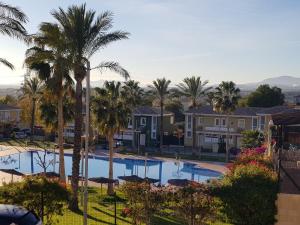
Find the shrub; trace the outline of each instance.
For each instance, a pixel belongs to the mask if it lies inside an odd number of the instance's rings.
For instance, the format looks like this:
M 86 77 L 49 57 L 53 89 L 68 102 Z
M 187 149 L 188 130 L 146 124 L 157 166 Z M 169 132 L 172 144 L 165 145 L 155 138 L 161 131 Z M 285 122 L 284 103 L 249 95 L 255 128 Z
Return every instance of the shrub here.
M 181 188 L 176 191 L 173 196 L 173 200 L 175 213 L 182 220 L 187 224 L 192 225 L 198 225 L 211 224 L 212 221 L 216 212 L 216 208 L 214 202 L 214 200 L 208 188 L 205 184 L 202 184 L 197 187 L 192 187 L 192 186 Z
M 14 204 L 23 206 L 29 210 L 33 211 L 42 218 L 45 219 L 42 224 L 51 225 L 55 223 L 53 216 L 56 215 L 62 215 L 63 204 L 68 201 L 68 192 L 65 187 L 60 184 L 56 181 L 47 179 L 43 177 L 27 177 L 24 181 L 15 183 L 6 184 L 0 188 L 0 202 L 6 204 Z
M 265 166 L 270 169 L 272 169 L 273 163 L 272 165 L 272 160 L 265 155 L 266 148 L 262 147 L 256 147 L 258 148 L 248 149 L 244 149 L 238 156 L 232 165 L 228 166 L 231 171 L 235 169 L 236 166 L 241 165 L 245 165 L 251 163 L 255 163 L 260 165 Z
M 218 196 L 222 203 L 222 211 L 227 217 L 232 224 L 243 225 L 269 225 L 274 224 L 275 220 L 276 208 L 275 203 L 277 195 L 277 177 L 276 173 L 266 167 L 261 165 L 254 161 L 244 165 L 238 165 L 228 174 L 223 178 L 219 185 L 214 189 L 214 193 Z
M 164 194 L 160 188 L 151 188 L 151 185 L 147 183 L 141 183 L 125 182 L 121 187 L 123 192 L 128 200 L 128 207 L 126 216 L 130 216 L 132 219 L 132 223 L 135 225 L 143 223 L 150 225 L 154 214 L 159 211 L 163 208 L 164 198 Z M 125 211 L 124 214 L 125 216 Z
M 242 138 L 241 143 L 242 141 L 242 148 L 254 148 L 258 147 L 262 145 L 264 140 L 264 136 L 260 131 L 254 130 L 246 130 L 242 132 Z

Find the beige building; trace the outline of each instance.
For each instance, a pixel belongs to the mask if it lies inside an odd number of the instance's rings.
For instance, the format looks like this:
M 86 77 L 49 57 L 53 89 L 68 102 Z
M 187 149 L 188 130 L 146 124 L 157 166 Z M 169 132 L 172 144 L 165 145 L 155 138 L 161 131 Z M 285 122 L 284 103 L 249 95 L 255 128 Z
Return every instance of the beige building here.
M 288 109 L 286 106 L 278 106 L 269 108 L 245 107 L 237 108 L 229 117 L 229 121 L 227 121 L 227 116 L 214 112 L 212 106 L 205 106 L 194 109 L 191 109 L 185 112 L 185 138 L 184 140 L 185 146 L 200 148 L 204 151 L 220 152 L 221 145 L 225 146 L 225 140 L 228 127 L 230 136 L 229 142 L 230 148 L 241 148 L 241 132 L 245 130 L 259 130 L 263 132 L 266 132 L 272 114 L 279 113 Z M 226 126 L 228 122 L 230 126 Z

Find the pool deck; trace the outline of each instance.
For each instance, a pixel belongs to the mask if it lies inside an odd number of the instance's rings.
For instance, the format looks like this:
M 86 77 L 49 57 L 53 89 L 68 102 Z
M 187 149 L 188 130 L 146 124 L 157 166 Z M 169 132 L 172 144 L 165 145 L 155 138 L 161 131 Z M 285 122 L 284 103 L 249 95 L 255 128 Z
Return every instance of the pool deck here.
M 181 160 L 183 159 L 179 160 L 182 162 L 193 163 L 202 168 L 204 168 L 217 171 L 221 173 L 225 174 L 228 170 L 226 166 L 226 163 L 218 162 L 205 161 L 191 160 Z M 43 150 L 39 148 L 26 147 L 14 146 L 10 146 L 0 145 L 0 157 L 6 156 L 10 155 L 29 151 L 34 150 Z M 130 155 L 126 155 L 118 153 L 114 153 L 114 157 L 119 158 L 123 158 L 136 159 L 145 160 L 146 158 L 146 157 L 142 156 Z M 0 171 L 0 186 L 1 186 L 3 182 L 10 182 L 12 177 L 11 175 Z M 148 159 L 154 160 L 171 161 L 175 161 L 176 159 L 161 157 L 147 157 L 147 160 Z M 108 157 L 110 153 L 106 150 L 97 150 L 94 155 Z M 13 176 L 14 181 L 17 181 L 22 180 L 22 177 L 17 176 Z M 72 154 L 73 150 L 67 149 L 69 150 L 65 150 L 65 154 L 66 153 Z M 58 150 L 55 151 L 58 152 Z

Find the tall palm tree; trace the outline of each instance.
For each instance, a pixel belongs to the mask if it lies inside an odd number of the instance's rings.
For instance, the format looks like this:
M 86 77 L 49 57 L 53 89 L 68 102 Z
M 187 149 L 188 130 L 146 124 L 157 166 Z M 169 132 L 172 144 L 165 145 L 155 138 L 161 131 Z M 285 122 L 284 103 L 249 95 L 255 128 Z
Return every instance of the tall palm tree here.
M 66 40 L 59 27 L 49 23 L 41 23 L 38 34 L 34 35 L 33 38 L 35 45 L 27 50 L 25 62 L 31 69 L 38 71 L 39 77 L 45 81 L 47 89 L 57 98 L 58 126 L 59 165 L 60 180 L 64 183 L 66 179 L 65 174 L 63 140 L 64 117 L 63 104 L 64 93 L 72 88 L 73 81 L 70 75 L 70 68 L 71 64 L 67 50 L 67 45 Z
M 131 110 L 131 115 L 132 127 L 133 135 L 132 144 L 133 150 L 135 147 L 135 128 L 134 114 L 134 110 L 142 101 L 142 97 L 144 92 L 142 88 L 139 86 L 139 82 L 137 82 L 133 80 L 128 80 L 130 81 L 126 81 L 123 87 L 122 93 L 126 99 L 128 105 L 130 106 Z
M 150 90 L 151 93 L 159 100 L 160 108 L 160 150 L 162 153 L 163 142 L 163 138 L 164 130 L 163 121 L 164 107 L 165 101 L 169 93 L 169 86 L 171 82 L 170 80 L 166 80 L 165 78 L 161 78 L 163 79 L 158 79 L 154 80 L 152 85 L 149 86 Z
M 211 88 L 212 87 L 205 87 L 208 83 L 207 79 L 203 81 L 202 82 L 201 77 L 197 77 L 193 76 L 191 77 L 187 77 L 183 79 L 183 82 L 177 85 L 177 90 L 179 94 L 188 97 L 191 101 L 192 102 L 191 107 L 194 108 L 198 107 L 201 103 L 202 98 L 204 97 Z M 193 152 L 194 154 L 195 144 L 195 138 L 196 140 L 195 133 L 195 123 L 194 118 L 192 118 L 193 128 L 192 134 L 193 134 L 192 142 L 192 146 Z
M 114 150 L 113 152 L 114 142 L 114 134 L 118 132 L 127 126 L 128 118 L 130 114 L 130 107 L 124 97 L 121 93 L 121 82 L 105 82 L 103 89 L 96 89 L 96 95 L 93 101 L 93 112 L 96 118 L 96 122 L 101 133 L 105 135 L 109 143 L 109 178 L 113 180 L 113 158 Z M 111 195 L 114 193 L 112 184 L 108 184 L 108 194 Z
M 127 32 L 117 31 L 110 32 L 112 25 L 113 16 L 111 12 L 105 12 L 96 17 L 96 11 L 86 9 L 86 5 L 83 4 L 79 6 L 74 5 L 68 8 L 66 11 L 61 8 L 52 12 L 52 14 L 57 21 L 58 25 L 64 34 L 68 43 L 68 47 L 72 60 L 72 68 L 76 82 L 75 105 L 75 124 L 73 157 L 72 158 L 72 177 L 71 181 L 72 191 L 72 198 L 69 204 L 69 208 L 73 210 L 78 210 L 78 192 L 79 170 L 81 144 L 82 126 L 82 82 L 86 75 L 87 70 L 86 65 L 87 61 L 97 52 L 111 43 L 123 39 L 127 39 L 129 34 Z M 116 62 L 101 62 L 100 64 L 92 69 L 96 68 L 101 70 L 108 69 L 118 73 L 127 79 L 129 76 L 128 72 L 124 69 Z
M 208 84 L 208 80 L 203 81 L 202 82 L 201 77 L 197 77 L 193 76 L 191 77 L 187 77 L 183 79 L 183 82 L 177 85 L 178 91 L 180 94 L 189 98 L 190 98 L 191 102 L 192 102 L 191 107 L 195 108 L 196 107 L 200 105 L 201 103 L 202 98 L 206 95 L 207 91 L 211 89 L 211 87 L 204 87 Z
M 221 114 L 226 115 L 226 123 L 227 127 L 226 132 L 226 160 L 228 163 L 230 154 L 229 151 L 229 143 L 230 123 L 230 119 L 229 115 L 233 113 L 238 105 L 238 101 L 240 97 L 240 89 L 236 87 L 235 83 L 231 81 L 227 82 L 223 82 L 217 87 L 212 100 L 213 104 L 213 110 Z
M 31 120 L 30 124 L 31 130 L 31 135 L 30 140 L 32 143 L 33 139 L 34 131 L 35 119 L 36 105 L 39 100 L 41 97 L 43 92 L 44 86 L 43 82 L 39 79 L 36 77 L 32 77 L 34 78 L 27 78 L 24 83 L 22 87 L 21 86 L 21 91 L 23 95 L 22 98 L 27 98 L 31 100 L 31 108 L 32 106 L 31 113 Z
M 7 4 L 0 2 L 0 33 L 23 40 L 27 40 L 27 34 L 26 30 L 24 26 L 28 20 L 27 17 L 19 8 L 11 6 Z M 11 69 L 14 69 L 14 66 L 10 62 L 3 58 L 0 58 L 0 63 L 3 64 Z

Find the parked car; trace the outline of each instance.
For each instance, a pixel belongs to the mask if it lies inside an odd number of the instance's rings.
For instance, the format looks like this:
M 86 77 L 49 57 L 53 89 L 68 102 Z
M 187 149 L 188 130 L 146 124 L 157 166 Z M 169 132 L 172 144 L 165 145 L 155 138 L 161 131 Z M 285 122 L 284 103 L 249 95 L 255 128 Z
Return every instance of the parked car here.
M 31 212 L 24 208 L 19 206 L 13 205 L 0 204 L 0 224 L 3 225 L 42 225 L 42 222 L 35 213 Z
M 20 132 L 13 132 L 11 136 L 12 138 L 19 139 L 23 139 L 27 137 L 27 136 L 24 132 L 18 131 Z
M 25 128 L 23 129 L 19 130 L 23 132 L 28 136 L 32 135 L 31 134 L 31 129 L 29 128 Z

